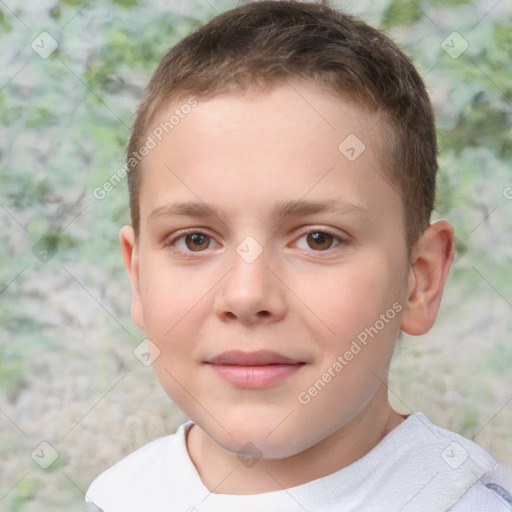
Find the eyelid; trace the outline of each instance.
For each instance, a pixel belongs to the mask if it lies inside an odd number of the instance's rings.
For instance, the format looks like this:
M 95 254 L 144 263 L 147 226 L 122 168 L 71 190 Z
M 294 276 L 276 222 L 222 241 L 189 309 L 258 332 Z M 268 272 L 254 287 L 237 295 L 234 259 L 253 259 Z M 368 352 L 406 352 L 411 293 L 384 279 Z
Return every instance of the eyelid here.
M 209 229 L 199 227 L 197 228 L 187 228 L 179 230 L 164 239 L 163 245 L 181 254 L 193 257 L 208 252 L 210 248 L 200 251 L 185 251 L 175 247 L 176 242 L 185 236 L 191 234 L 203 234 L 209 236 L 211 240 L 218 245 L 220 245 L 216 238 Z M 349 235 L 345 233 L 341 234 L 338 230 L 324 226 L 314 226 L 308 225 L 300 229 L 299 235 L 294 237 L 294 241 L 291 243 L 295 244 L 304 236 L 313 233 L 324 233 L 334 237 L 339 242 L 335 246 L 322 251 L 320 250 L 316 251 L 312 249 L 309 249 L 310 252 L 319 253 L 327 253 L 331 252 L 341 245 L 345 245 L 349 243 L 350 239 Z
M 207 252 L 210 248 L 206 249 L 202 251 L 186 251 L 179 249 L 175 247 L 176 242 L 182 238 L 188 235 L 195 234 L 202 234 L 211 238 L 209 239 L 218 245 L 220 245 L 216 240 L 215 236 L 207 229 L 203 228 L 185 228 L 177 231 L 166 237 L 163 242 L 164 247 L 168 247 L 175 251 L 188 256 L 198 255 Z
M 295 239 L 295 241 L 301 238 L 302 236 L 313 233 L 323 233 L 328 234 L 332 236 L 341 242 L 348 242 L 350 237 L 345 233 L 335 229 L 324 226 L 307 226 L 302 228 L 300 233 Z

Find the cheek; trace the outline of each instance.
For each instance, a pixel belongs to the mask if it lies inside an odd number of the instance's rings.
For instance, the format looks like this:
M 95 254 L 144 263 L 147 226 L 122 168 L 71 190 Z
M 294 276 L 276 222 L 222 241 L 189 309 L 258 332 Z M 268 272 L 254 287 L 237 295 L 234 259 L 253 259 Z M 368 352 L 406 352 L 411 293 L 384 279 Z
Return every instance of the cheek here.
M 205 275 L 183 269 L 170 268 L 164 261 L 155 258 L 146 262 L 144 272 L 141 272 L 141 293 L 144 312 L 145 328 L 146 337 L 152 341 L 158 347 L 160 354 L 153 364 L 159 378 L 166 389 L 170 386 L 179 386 L 166 372 L 171 374 L 181 381 L 180 375 L 186 370 L 185 366 L 193 361 L 194 351 L 199 338 L 200 323 L 199 319 L 204 317 L 212 308 L 212 289 L 213 285 Z M 165 386 L 163 380 L 168 381 Z
M 334 380 L 340 384 L 344 382 L 352 389 L 365 390 L 368 384 L 371 388 L 376 377 L 371 372 L 384 378 L 393 352 L 397 334 L 399 330 L 402 306 L 400 302 L 400 289 L 398 285 L 397 268 L 393 263 L 382 258 L 373 257 L 365 259 L 361 258 L 357 265 L 353 265 L 344 272 L 337 270 L 336 274 L 321 280 L 324 286 L 314 286 L 314 282 L 305 285 L 302 293 L 309 291 L 307 305 L 311 312 L 310 318 L 319 328 L 313 330 L 317 345 L 321 350 L 321 368 L 330 368 L 339 356 L 347 355 L 348 364 L 344 367 L 343 375 Z M 331 388 L 333 392 L 338 385 L 334 384 Z
M 172 271 L 168 266 L 157 261 L 147 261 L 140 278 L 141 293 L 146 331 L 148 337 L 152 336 L 159 340 L 169 340 L 170 344 L 175 337 L 174 333 L 179 326 L 183 327 L 185 319 L 189 316 L 195 314 L 199 304 L 204 302 L 211 288 L 206 281 L 185 271 L 176 270 Z
M 377 264 L 371 260 L 366 264 L 363 260 L 360 264 L 348 266 L 316 278 L 296 282 L 302 291 L 299 296 L 306 298 L 305 302 L 314 316 L 323 321 L 324 328 L 329 328 L 331 334 L 344 337 L 357 335 L 359 331 L 372 324 L 394 303 L 398 295 L 395 291 L 393 279 L 389 277 L 393 274 L 393 270 L 381 262 Z
M 155 343 L 158 348 L 158 355 L 153 362 L 153 368 L 162 387 L 167 394 L 180 409 L 188 416 L 198 415 L 198 411 L 195 408 L 195 402 L 189 397 L 201 395 L 201 389 L 193 378 L 198 369 L 199 363 L 195 356 L 197 344 L 200 340 L 197 316 L 206 313 L 204 308 L 208 308 L 207 301 L 201 300 L 194 293 L 184 294 L 178 294 L 171 290 L 170 293 L 154 295 L 149 303 L 150 312 L 146 322 L 146 336 Z

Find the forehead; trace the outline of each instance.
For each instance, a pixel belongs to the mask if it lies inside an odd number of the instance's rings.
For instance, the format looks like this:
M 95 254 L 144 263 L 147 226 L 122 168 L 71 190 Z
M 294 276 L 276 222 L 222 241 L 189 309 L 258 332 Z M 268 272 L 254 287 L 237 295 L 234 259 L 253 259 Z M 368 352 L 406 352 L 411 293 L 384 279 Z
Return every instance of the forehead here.
M 348 199 L 365 207 L 381 194 L 381 189 L 391 187 L 383 163 L 382 154 L 385 149 L 378 114 L 327 92 L 311 82 L 288 82 L 263 91 L 249 91 L 221 94 L 205 99 L 197 98 L 192 108 L 190 98 L 183 98 L 161 107 L 152 121 L 148 134 L 155 146 L 142 162 L 141 219 L 148 216 L 154 208 L 165 206 L 173 196 L 186 201 L 193 199 L 210 203 L 221 202 L 225 208 L 236 206 L 247 210 L 249 206 L 272 207 L 278 202 L 305 198 L 318 200 L 322 197 Z

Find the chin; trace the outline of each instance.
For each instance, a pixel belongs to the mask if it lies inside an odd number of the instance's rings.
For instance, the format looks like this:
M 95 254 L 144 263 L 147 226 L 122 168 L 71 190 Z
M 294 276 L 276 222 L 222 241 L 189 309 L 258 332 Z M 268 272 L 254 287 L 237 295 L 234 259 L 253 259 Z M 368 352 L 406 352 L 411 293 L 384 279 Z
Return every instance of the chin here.
M 304 432 L 304 429 L 297 425 L 291 425 L 286 429 L 282 424 L 276 428 L 279 422 L 256 421 L 252 418 L 247 421 L 240 420 L 236 422 L 223 422 L 222 427 L 213 421 L 195 421 L 207 435 L 220 447 L 226 451 L 241 457 L 247 455 L 253 457 L 271 459 L 282 459 L 293 456 L 311 447 L 315 441 L 308 442 L 308 438 L 317 439 L 314 432 Z

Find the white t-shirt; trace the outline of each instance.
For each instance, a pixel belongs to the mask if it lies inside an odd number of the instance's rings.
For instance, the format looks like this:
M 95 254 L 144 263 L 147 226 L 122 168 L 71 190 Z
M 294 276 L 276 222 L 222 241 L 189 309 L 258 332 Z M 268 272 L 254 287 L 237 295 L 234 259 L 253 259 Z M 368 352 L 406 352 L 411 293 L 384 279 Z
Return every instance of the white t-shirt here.
M 204 486 L 186 448 L 186 433 L 193 423 L 189 421 L 179 427 L 175 434 L 158 439 L 145 445 L 102 473 L 93 481 L 86 494 L 86 500 L 106 512 L 314 512 L 512 512 L 512 476 L 499 467 L 491 455 L 470 440 L 434 425 L 421 413 L 414 413 L 392 431 L 376 446 L 362 458 L 334 473 L 299 486 L 279 491 L 250 495 L 233 495 L 212 493 Z

